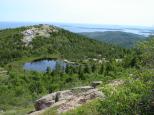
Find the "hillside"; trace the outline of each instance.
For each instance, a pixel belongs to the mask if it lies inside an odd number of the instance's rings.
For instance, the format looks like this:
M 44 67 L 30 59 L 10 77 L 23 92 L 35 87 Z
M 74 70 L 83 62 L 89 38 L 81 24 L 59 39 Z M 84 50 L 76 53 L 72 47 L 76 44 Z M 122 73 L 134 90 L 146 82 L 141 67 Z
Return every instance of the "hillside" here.
M 88 38 L 65 30 L 54 26 L 44 25 L 36 25 L 34 26 L 30 26 L 11 29 L 0 30 L 0 67 L 4 69 L 0 70 L 6 74 L 1 74 L 2 76 L 0 80 L 0 92 L 1 90 L 0 99 L 0 111 L 5 112 L 9 114 L 24 114 L 34 110 L 33 104 L 35 100 L 39 98 L 44 95 L 60 90 L 71 88 L 84 85 L 88 85 L 91 81 L 103 79 L 105 73 L 103 75 L 103 69 L 102 63 L 107 62 L 112 59 L 117 58 L 121 58 L 130 51 L 115 46 L 89 39 Z M 24 63 L 29 62 L 40 59 L 54 59 L 61 60 L 67 60 L 76 62 L 78 66 L 66 66 L 66 72 L 64 72 L 57 66 L 56 70 L 50 70 L 50 68 L 45 72 L 28 71 L 23 68 Z M 106 64 L 110 67 L 110 65 Z
M 60 114 L 65 115 L 88 115 L 86 114 L 92 115 L 96 114 L 99 115 L 106 114 L 115 115 L 113 114 L 126 115 L 138 114 L 145 115 L 153 115 L 154 113 L 154 104 L 153 106 L 154 100 L 153 90 L 154 86 L 154 78 L 153 76 L 154 72 L 153 67 L 154 69 L 153 62 L 154 55 L 153 52 L 154 38 L 152 37 L 147 40 L 141 42 L 137 44 L 137 46 L 135 49 L 135 56 L 134 53 L 130 54 L 125 60 L 125 65 L 127 62 L 127 64 L 131 66 L 132 67 L 125 68 L 122 66 L 125 69 L 120 70 L 119 68 L 115 70 L 111 70 L 114 71 L 114 79 L 112 80 L 107 80 L 107 82 L 103 82 L 102 86 L 96 87 L 101 91 L 102 91 L 104 98 L 102 99 L 98 98 L 88 102 L 88 103 L 84 104 L 81 106 L 76 107 L 76 109 L 71 109 L 63 113 Z M 53 107 L 52 106 L 44 110 L 40 111 L 35 111 L 41 114 L 38 115 L 46 115 L 51 114 L 55 115 L 59 114 L 59 108 L 64 105 L 60 105 L 55 108 Z M 67 108 L 71 107 L 73 107 L 68 105 L 64 104 Z M 128 64 L 127 61 L 131 61 L 130 60 L 132 61 Z M 81 99 L 79 101 L 83 100 L 83 104 L 84 102 L 83 99 L 78 98 Z M 112 68 L 114 64 L 112 62 Z M 116 72 L 120 72 L 117 75 Z M 75 103 L 70 103 L 73 104 L 77 104 Z M 65 107 L 62 109 L 66 109 Z M 34 115 L 33 113 L 30 115 Z
M 111 57 L 112 54 L 114 58 L 115 57 L 122 56 L 122 51 L 123 49 L 116 47 L 112 45 L 109 45 L 105 43 L 101 43 L 97 41 L 87 39 L 87 37 L 81 36 L 57 27 L 46 25 L 38 25 L 34 26 L 24 27 L 13 29 L 0 30 L 0 62 L 1 64 L 6 63 L 7 63 L 16 59 L 24 57 L 29 57 L 33 56 L 38 57 L 36 56 L 41 56 L 45 57 L 49 55 L 58 55 L 58 57 L 66 58 L 71 59 L 83 59 L 87 57 L 98 57 L 96 56 L 100 55 L 103 57 L 107 57 L 107 58 Z
M 6 29 L 0 31 L 0 98 L 0 114 L 5 115 L 17 115 L 34 114 L 40 112 L 44 115 L 57 115 L 57 111 L 65 115 L 100 115 L 104 114 L 117 115 L 115 114 L 124 115 L 131 115 L 143 113 L 152 114 L 153 112 L 153 96 L 152 92 L 154 84 L 153 73 L 154 75 L 153 66 L 153 37 L 147 40 L 139 43 L 135 49 L 124 49 L 116 46 L 90 39 L 81 35 L 76 34 L 54 26 L 46 25 L 36 25 L 34 26 L 22 27 L 14 29 Z M 65 62 L 64 66 L 62 66 L 56 62 L 55 69 L 52 69 L 48 66 L 45 71 L 26 70 L 23 65 L 27 62 L 31 64 L 36 63 L 42 67 L 43 65 L 38 62 L 43 60 L 46 62 L 53 61 L 51 62 L 60 61 Z
M 145 37 L 143 36 L 131 33 L 124 32 L 118 31 L 107 31 L 105 32 L 86 32 L 80 33 L 80 34 L 96 40 L 97 40 L 109 43 L 121 46 L 126 48 L 130 48 L 134 46 L 136 42 L 140 41 L 145 39 Z
M 154 38 L 152 35 L 150 38 L 142 42 L 138 43 L 137 47 L 137 51 L 139 55 L 139 59 L 142 60 L 140 64 L 142 65 L 142 67 L 150 68 L 154 68 Z

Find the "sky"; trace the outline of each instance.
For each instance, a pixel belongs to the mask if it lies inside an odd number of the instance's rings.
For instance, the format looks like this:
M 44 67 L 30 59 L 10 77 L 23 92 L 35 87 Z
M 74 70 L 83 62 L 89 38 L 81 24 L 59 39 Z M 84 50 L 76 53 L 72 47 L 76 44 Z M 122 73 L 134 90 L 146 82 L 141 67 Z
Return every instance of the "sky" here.
M 104 24 L 125 25 L 131 25 L 150 26 L 154 26 L 154 0 L 0 0 L 0 21 L 23 22 L 54 22 L 71 23 L 75 23 L 94 24 Z

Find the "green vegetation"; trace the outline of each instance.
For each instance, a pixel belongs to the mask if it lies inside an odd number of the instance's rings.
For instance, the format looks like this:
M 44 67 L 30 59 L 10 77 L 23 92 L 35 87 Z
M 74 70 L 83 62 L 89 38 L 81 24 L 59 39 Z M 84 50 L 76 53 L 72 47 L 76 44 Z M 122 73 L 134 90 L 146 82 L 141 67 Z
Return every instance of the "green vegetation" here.
M 152 90 L 154 87 L 154 78 L 153 76 L 154 72 L 153 68 L 154 62 L 153 63 L 154 56 L 153 49 L 154 41 L 154 37 L 138 44 L 136 48 L 132 49 L 126 49 L 120 48 L 116 46 L 103 43 L 93 40 L 87 38 L 67 31 L 59 28 L 57 28 L 59 32 L 57 33 L 52 33 L 49 38 L 39 37 L 36 38 L 26 47 L 22 41 L 23 36 L 20 32 L 32 27 L 24 27 L 22 28 L 2 30 L 0 32 L 0 72 L 6 72 L 0 76 L 0 110 L 5 111 L 0 113 L 9 114 L 17 114 L 22 115 L 34 110 L 33 104 L 35 100 L 47 94 L 60 90 L 68 89 L 73 87 L 89 85 L 93 81 L 97 80 L 101 80 L 103 84 L 100 89 L 105 93 L 106 97 L 103 101 L 95 100 L 80 107 L 74 110 L 64 113 L 64 115 L 84 115 L 88 114 L 90 115 L 113 114 L 117 114 L 121 115 L 128 114 L 128 115 L 133 114 L 152 114 L 152 107 L 151 102 L 153 101 L 154 97 L 152 97 Z M 26 62 L 41 58 L 55 58 L 66 59 L 77 62 L 79 66 L 67 66 L 65 73 L 57 64 L 56 70 L 52 71 L 49 67 L 46 72 L 42 72 L 28 71 L 23 70 L 23 64 Z M 109 84 L 115 80 L 122 80 L 125 82 L 119 86 L 115 87 Z M 56 114 L 56 108 L 51 110 L 46 111 L 46 114 Z
M 116 115 L 114 114 L 123 115 L 132 115 L 136 114 L 147 115 L 152 115 L 154 114 L 153 107 L 153 103 L 154 97 L 153 93 L 154 83 L 154 79 L 153 75 L 154 75 L 153 65 L 153 61 L 149 62 L 149 60 L 152 60 L 154 56 L 153 53 L 153 42 L 154 38 L 150 38 L 150 39 L 143 42 L 139 43 L 136 49 L 135 49 L 124 59 L 125 61 L 121 66 L 123 67 L 120 69 L 119 65 L 117 66 L 112 62 L 111 66 L 112 68 L 116 67 L 115 68 L 119 67 L 117 70 L 113 69 L 107 73 L 111 73 L 105 76 L 106 77 L 111 78 L 113 79 L 107 79 L 106 82 L 105 81 L 101 87 L 103 93 L 104 92 L 106 96 L 106 99 L 93 101 L 90 103 L 84 105 L 74 110 L 64 113 L 64 115 L 87 115 L 85 114 L 94 115 L 92 114 L 100 115 L 105 114 Z M 120 80 L 124 81 L 124 83 L 116 86 L 117 85 L 109 85 L 113 82 L 112 81 Z M 49 115 L 53 113 L 48 110 Z
M 131 48 L 135 46 L 136 42 L 140 41 L 145 39 L 145 37 L 143 36 L 131 33 L 124 32 L 118 31 L 107 31 L 105 32 L 88 32 L 80 33 L 80 34 L 96 40 L 102 41 L 108 43 L 118 45 L 125 48 Z
M 118 78 L 114 80 L 123 80 L 125 81 L 124 84 L 117 86 L 117 87 L 110 85 L 107 83 L 102 86 L 102 91 L 105 93 L 106 97 L 107 98 L 101 101 L 99 99 L 98 101 L 94 101 L 91 103 L 86 104 L 76 109 L 65 113 L 64 115 L 87 115 L 85 114 L 94 115 L 92 114 L 100 115 L 104 114 L 115 115 L 115 114 L 122 115 L 133 115 L 137 114 L 148 115 L 152 115 L 153 113 L 153 109 L 150 103 L 151 103 L 154 98 L 153 94 L 151 89 L 154 88 L 154 82 L 153 84 L 154 79 L 152 75 L 154 74 L 154 71 L 148 71 L 140 73 L 140 71 L 133 70 L 129 69 L 130 70 L 124 71 L 120 74 L 122 75 L 116 76 Z M 128 76 L 130 72 L 134 75 L 132 76 Z M 148 82 L 147 80 L 148 78 Z
M 147 40 L 143 42 L 141 42 L 139 43 L 137 48 L 137 52 L 139 56 L 139 59 L 141 64 L 144 68 L 145 69 L 146 69 L 145 66 L 148 68 L 151 68 L 151 70 L 154 66 L 154 46 L 153 48 L 154 44 L 154 39 L 152 36 L 152 38 Z
M 57 28 L 59 32 L 57 33 L 52 33 L 50 37 L 48 38 L 43 37 L 39 37 L 39 36 L 32 41 L 29 45 L 28 47 L 24 45 L 23 41 L 22 43 L 23 35 L 20 33 L 27 29 L 32 28 L 30 27 L 23 27 L 23 28 L 0 30 L 0 64 L 4 65 L 5 64 L 24 57 L 36 57 L 41 56 L 46 57 L 54 55 L 56 55 L 60 58 L 65 58 L 73 60 L 89 58 L 89 57 L 96 58 L 100 55 L 107 58 L 111 57 L 117 57 L 121 56 L 122 57 L 124 50 L 115 46 L 106 44 L 107 43 L 101 43 L 97 41 L 87 39 L 86 37 L 75 34 L 62 29 Z M 41 26 L 36 26 L 37 28 L 41 28 Z

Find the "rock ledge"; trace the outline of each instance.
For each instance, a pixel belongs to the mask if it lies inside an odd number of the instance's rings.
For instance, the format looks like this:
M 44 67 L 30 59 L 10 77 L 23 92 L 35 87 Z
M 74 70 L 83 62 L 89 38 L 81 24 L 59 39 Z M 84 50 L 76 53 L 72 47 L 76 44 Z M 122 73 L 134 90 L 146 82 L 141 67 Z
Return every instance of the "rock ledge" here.
M 36 111 L 30 114 L 33 115 L 38 115 L 43 112 L 43 110 L 50 107 L 51 108 L 56 106 L 57 108 L 58 106 L 57 112 L 58 110 L 58 113 L 66 112 L 67 111 L 75 108 L 79 106 L 80 106 L 88 101 L 89 101 L 93 99 L 99 98 L 103 98 L 105 97 L 103 93 L 96 88 L 95 88 L 91 86 L 82 86 L 84 87 L 79 87 L 73 88 L 69 90 L 59 91 L 49 94 L 39 99 L 35 102 L 35 107 Z

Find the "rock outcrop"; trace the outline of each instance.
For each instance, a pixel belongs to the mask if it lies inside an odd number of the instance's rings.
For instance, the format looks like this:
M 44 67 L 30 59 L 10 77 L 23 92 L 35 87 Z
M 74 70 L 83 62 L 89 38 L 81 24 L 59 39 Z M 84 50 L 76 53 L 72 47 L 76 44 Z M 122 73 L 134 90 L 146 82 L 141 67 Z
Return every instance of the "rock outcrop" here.
M 58 110 L 58 113 L 66 112 L 67 111 L 75 108 L 76 107 L 80 106 L 90 100 L 98 98 L 103 98 L 105 97 L 103 93 L 97 89 L 91 86 L 86 86 L 82 87 L 78 87 L 68 90 L 60 91 L 49 94 L 48 95 L 41 98 L 35 102 L 35 106 L 36 112 L 31 113 L 31 115 L 39 115 L 39 113 L 43 112 L 43 110 L 49 107 L 51 108 L 56 106 L 57 108 L 58 106 L 57 112 Z
M 91 86 L 95 88 L 103 83 L 101 82 L 103 81 L 93 81 L 91 85 Z
M 41 98 L 35 102 L 35 107 L 36 111 L 29 114 L 32 115 L 43 115 L 44 112 L 49 110 L 55 107 L 58 113 L 56 114 L 62 114 L 60 113 L 66 112 L 82 105 L 92 100 L 97 98 L 104 99 L 105 99 L 105 95 L 100 91 L 98 91 L 102 89 L 99 86 L 97 89 L 97 86 L 102 84 L 102 81 L 93 81 L 90 86 L 79 87 L 73 88 L 69 90 L 60 91 L 49 94 Z M 119 86 L 123 85 L 125 81 L 123 80 L 117 79 L 112 81 L 105 85 L 112 88 L 112 91 L 114 95 L 114 91 L 116 91 Z
M 47 38 L 49 38 L 52 33 L 58 32 L 58 28 L 57 30 L 56 27 L 48 25 L 40 25 L 37 27 L 34 26 L 29 29 L 26 30 L 22 32 L 23 37 L 22 41 L 23 41 L 24 44 L 25 42 L 25 46 L 29 45 L 29 44 L 35 37 L 39 36 Z

